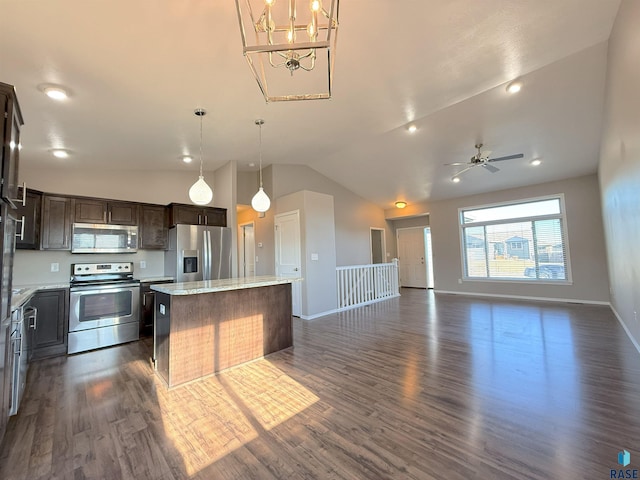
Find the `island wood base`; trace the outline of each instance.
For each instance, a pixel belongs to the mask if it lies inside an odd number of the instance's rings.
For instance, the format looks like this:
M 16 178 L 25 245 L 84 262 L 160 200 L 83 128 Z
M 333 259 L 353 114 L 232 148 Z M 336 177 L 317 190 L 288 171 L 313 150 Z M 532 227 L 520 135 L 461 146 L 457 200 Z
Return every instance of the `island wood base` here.
M 155 305 L 156 330 L 155 335 L 155 359 L 157 374 L 171 387 L 195 380 L 289 347 L 293 345 L 292 322 L 291 283 L 188 295 L 172 295 L 156 292 Z

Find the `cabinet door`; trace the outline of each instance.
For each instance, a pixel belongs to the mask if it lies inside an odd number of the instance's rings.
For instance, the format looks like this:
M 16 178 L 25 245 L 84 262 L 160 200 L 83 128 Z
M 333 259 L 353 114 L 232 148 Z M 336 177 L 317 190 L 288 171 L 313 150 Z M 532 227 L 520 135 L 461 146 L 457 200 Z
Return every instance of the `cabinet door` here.
M 220 226 L 225 227 L 227 226 L 226 217 L 226 209 L 220 208 L 204 208 L 203 211 L 204 219 L 203 224 L 211 226 Z
M 108 208 L 107 223 L 121 225 L 138 225 L 138 204 L 129 202 L 108 202 Z
M 25 249 L 38 250 L 40 246 L 41 211 L 42 205 L 42 192 L 32 191 L 27 189 L 26 200 L 26 207 L 19 203 L 15 214 L 18 220 L 17 227 L 16 249 Z M 20 198 L 22 198 L 23 192 L 21 187 L 19 191 Z
M 70 250 L 71 246 L 71 234 L 72 214 L 75 204 L 75 200 L 68 197 L 64 197 L 50 196 L 45 194 L 43 197 L 42 209 L 41 246 L 43 250 Z
M 168 244 L 168 215 L 167 208 L 163 206 L 149 205 L 140 205 L 140 229 L 139 236 L 140 242 L 139 249 L 158 249 L 163 250 L 167 248 Z
M 1 193 L 4 200 L 15 206 L 18 192 L 17 191 L 20 136 L 20 129 L 23 124 L 22 117 L 13 86 L 11 86 L 0 82 L 0 107 L 2 110 L 2 120 L 0 123 L 2 130 L 0 133 L 3 142 L 0 152 L 2 159 L 2 178 Z
M 196 225 L 204 224 L 203 208 L 184 205 L 171 205 L 171 225 L 181 224 Z
M 32 358 L 36 359 L 50 356 L 66 354 L 67 348 L 67 331 L 68 299 L 69 295 L 67 289 L 51 289 L 37 292 L 30 301 L 29 305 L 37 309 L 37 315 L 35 324 L 35 328 L 30 328 L 32 354 Z
M 104 201 L 95 199 L 81 199 L 79 198 L 75 200 L 75 211 L 74 222 L 101 224 L 107 223 L 107 203 Z

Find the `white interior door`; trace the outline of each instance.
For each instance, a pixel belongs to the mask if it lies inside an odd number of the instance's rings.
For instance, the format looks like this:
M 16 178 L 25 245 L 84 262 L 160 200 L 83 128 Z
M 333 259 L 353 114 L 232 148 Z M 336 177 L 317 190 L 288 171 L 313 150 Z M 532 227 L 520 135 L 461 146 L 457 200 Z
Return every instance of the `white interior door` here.
M 276 215 L 274 220 L 275 236 L 275 264 L 277 276 L 296 278 L 300 278 L 302 274 L 301 269 L 300 223 L 298 211 L 290 212 Z M 302 299 L 301 288 L 301 281 L 292 282 L 292 312 L 294 316 L 300 316 Z
M 425 258 L 426 256 L 424 226 L 415 228 L 397 229 L 397 236 L 400 285 L 406 287 L 427 288 L 427 271 Z
M 240 246 L 239 265 L 240 276 L 248 277 L 255 276 L 255 245 L 254 224 L 252 223 L 240 225 Z

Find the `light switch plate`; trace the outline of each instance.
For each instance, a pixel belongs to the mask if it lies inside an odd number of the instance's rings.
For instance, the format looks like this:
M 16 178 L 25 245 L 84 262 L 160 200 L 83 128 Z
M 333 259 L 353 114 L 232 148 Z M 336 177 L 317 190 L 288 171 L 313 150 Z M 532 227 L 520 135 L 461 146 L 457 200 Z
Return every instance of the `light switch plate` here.
M 318 253 L 311 253 L 311 260 L 313 261 L 317 261 L 319 260 L 319 256 Z
M 59 272 L 59 263 L 51 263 L 50 271 L 53 272 Z
M 143 260 L 139 262 L 140 269 L 145 269 L 146 267 L 146 261 Z

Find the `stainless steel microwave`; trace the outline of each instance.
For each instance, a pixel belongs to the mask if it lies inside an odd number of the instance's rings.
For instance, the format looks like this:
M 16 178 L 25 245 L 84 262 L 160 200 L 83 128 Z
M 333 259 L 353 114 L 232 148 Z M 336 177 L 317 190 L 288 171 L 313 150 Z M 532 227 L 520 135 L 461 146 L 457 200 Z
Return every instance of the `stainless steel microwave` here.
M 138 245 L 138 226 L 102 224 L 73 223 L 72 236 L 71 253 L 133 253 L 137 251 Z

